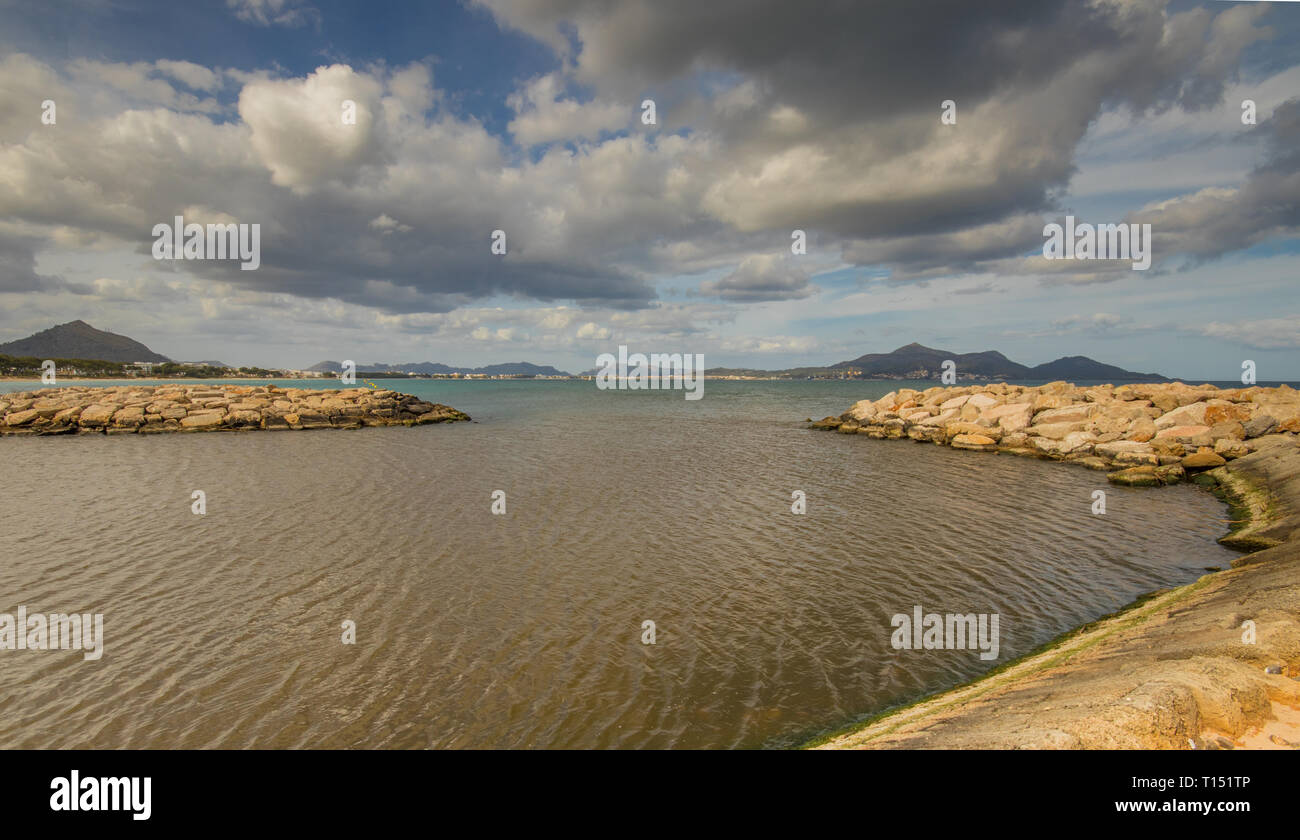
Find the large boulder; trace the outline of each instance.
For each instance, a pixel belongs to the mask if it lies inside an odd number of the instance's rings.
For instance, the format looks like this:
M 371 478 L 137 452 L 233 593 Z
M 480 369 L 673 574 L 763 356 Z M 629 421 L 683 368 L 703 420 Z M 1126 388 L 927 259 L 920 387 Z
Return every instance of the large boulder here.
M 1025 430 L 1029 435 L 1057 440 L 1063 439 L 1070 434 L 1084 431 L 1084 422 L 1065 422 L 1032 426 Z
M 100 427 L 108 425 L 116 413 L 122 406 L 115 404 L 105 404 L 95 403 L 84 408 L 79 417 L 79 425 L 83 427 Z
M 917 424 L 922 426 L 943 428 L 956 417 L 958 416 L 959 412 L 955 407 L 951 409 L 945 410 L 936 415 L 921 419 Z
M 860 422 L 871 419 L 879 411 L 873 401 L 869 400 L 860 400 L 851 407 L 848 412 L 850 418 Z
M 1260 414 L 1243 424 L 1243 430 L 1246 438 L 1253 438 L 1262 436 L 1268 434 L 1274 430 L 1278 424 L 1276 419 L 1270 415 Z
M 5 418 L 6 425 L 13 427 L 23 426 L 31 422 L 39 417 L 39 410 L 33 408 L 22 411 L 10 413 Z
M 1215 441 L 1214 453 L 1224 458 L 1229 460 L 1241 457 L 1250 453 L 1253 449 L 1253 445 L 1242 440 L 1229 438 L 1222 438 Z
M 1207 425 L 1206 420 L 1207 404 L 1198 402 L 1182 406 L 1169 411 L 1155 420 L 1156 429 L 1162 430 L 1174 427 Z
M 1021 431 L 1029 427 L 1033 414 L 1033 407 L 1031 403 L 1020 402 L 1018 403 L 1011 403 L 990 407 L 981 414 L 981 419 L 994 422 L 1006 433 Z
M 996 442 L 993 438 L 980 434 L 958 434 L 951 440 L 951 447 L 975 451 L 996 451 Z
M 1215 399 L 1207 401 L 1204 417 L 1204 423 L 1213 427 L 1218 424 L 1227 422 L 1244 423 L 1251 419 L 1251 408 L 1249 404 L 1238 403 L 1219 399 Z
M 1223 466 L 1226 462 L 1225 458 L 1215 453 L 1213 449 L 1204 446 L 1196 452 L 1181 459 L 1181 466 L 1187 470 L 1203 470 Z
M 1212 439 L 1209 434 L 1210 427 L 1203 425 L 1180 425 L 1160 429 L 1156 435 L 1156 439 L 1173 441 L 1195 445 L 1212 445 Z
M 1146 443 L 1124 440 L 1114 442 L 1100 443 L 1095 446 L 1095 451 L 1097 455 L 1114 459 L 1121 454 L 1135 453 L 1142 454 L 1153 454 L 1152 447 Z
M 1003 435 L 1000 430 L 988 427 L 978 423 L 963 420 L 948 423 L 945 428 L 946 437 L 954 439 L 960 436 L 977 435 L 987 437 L 996 442 Z
M 180 421 L 182 429 L 193 431 L 201 431 L 217 429 L 223 427 L 225 416 L 224 410 L 203 410 L 190 414 Z
M 1034 415 L 1033 420 L 1034 425 L 1046 425 L 1062 423 L 1082 423 L 1092 416 L 1097 410 L 1097 405 L 1085 403 L 1071 405 L 1066 407 L 1044 410 Z
M 112 420 L 114 426 L 121 428 L 130 428 L 137 427 L 145 423 L 143 407 L 137 406 L 127 406 L 114 413 Z
M 1092 454 L 1095 441 L 1095 436 L 1087 432 L 1078 431 L 1069 433 L 1060 439 L 1056 439 L 1042 436 L 1032 437 L 1031 442 L 1034 448 L 1046 456 L 1058 458 L 1073 454 Z

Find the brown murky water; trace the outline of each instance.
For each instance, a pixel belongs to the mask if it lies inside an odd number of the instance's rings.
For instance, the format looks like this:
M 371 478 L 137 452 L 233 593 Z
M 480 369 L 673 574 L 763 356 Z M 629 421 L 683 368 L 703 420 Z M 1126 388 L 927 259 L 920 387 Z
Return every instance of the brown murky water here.
M 288 433 L 0 439 L 0 610 L 103 613 L 106 653 L 88 662 L 77 651 L 0 651 L 0 747 L 785 747 L 851 720 L 964 680 L 1157 587 L 1186 582 L 1233 557 L 1213 541 L 1222 532 L 1223 506 L 1209 495 L 1188 487 L 1136 490 L 1107 487 L 1102 473 L 1034 461 L 808 431 L 799 423 L 889 389 L 864 383 L 709 383 L 700 403 L 673 393 L 598 392 L 591 383 L 417 383 L 402 387 L 468 411 L 478 423 L 447 426 Z M 899 651 L 890 647 L 890 617 L 918 605 L 935 612 L 998 612 L 1002 647 L 997 662 L 982 662 L 974 651 Z M 1095 489 L 1108 492 L 1106 516 L 1090 513 Z M 191 514 L 191 492 L 206 492 L 207 515 Z M 341 644 L 343 620 L 356 621 L 357 644 Z M 790 513 L 794 490 L 807 492 L 807 514 Z M 506 492 L 506 515 L 491 514 L 493 490 Z M 656 645 L 641 644 L 645 620 L 656 622 Z

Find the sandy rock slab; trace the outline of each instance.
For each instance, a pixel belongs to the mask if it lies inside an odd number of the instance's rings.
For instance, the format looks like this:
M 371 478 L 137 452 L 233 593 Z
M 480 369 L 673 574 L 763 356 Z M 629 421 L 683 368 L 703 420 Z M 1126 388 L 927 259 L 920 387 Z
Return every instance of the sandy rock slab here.
M 417 397 L 390 390 L 363 388 L 320 390 L 263 386 L 174 384 L 153 386 L 79 387 L 51 388 L 0 395 L 0 435 L 131 434 L 249 430 L 292 430 L 401 425 L 409 426 L 470 420 L 469 416 L 449 406 L 426 402 Z

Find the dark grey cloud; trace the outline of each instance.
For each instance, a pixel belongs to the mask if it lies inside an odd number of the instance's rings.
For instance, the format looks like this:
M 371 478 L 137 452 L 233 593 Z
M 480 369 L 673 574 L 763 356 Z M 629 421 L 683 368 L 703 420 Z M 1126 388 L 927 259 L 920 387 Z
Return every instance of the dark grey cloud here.
M 1218 104 L 1245 48 L 1270 33 L 1257 22 L 1265 10 L 1257 4 L 1214 5 L 1171 13 L 1163 0 L 1127 3 L 1062 2 L 790 3 L 779 0 L 669 0 L 480 0 L 502 22 L 551 44 L 570 64 L 574 77 L 609 98 L 661 93 L 669 99 L 660 112 L 668 130 L 685 125 L 716 138 L 724 152 L 713 163 L 703 208 L 741 231 L 811 228 L 852 243 L 844 255 L 855 262 L 880 249 L 901 268 L 900 277 L 963 268 L 993 257 L 1014 257 L 1029 241 L 1024 236 L 1009 237 L 991 254 L 987 241 L 954 242 L 950 235 L 1055 209 L 1075 169 L 1074 150 L 1104 108 L 1125 107 L 1139 113 L 1176 108 L 1199 111 Z M 957 102 L 957 126 L 939 124 L 940 102 Z M 725 89 L 715 95 L 698 93 L 711 84 Z M 947 250 L 950 263 L 932 258 Z M 926 244 L 924 236 L 949 237 Z
M 1275 238 L 1300 236 L 1300 96 L 1282 103 L 1255 129 L 1264 142 L 1264 159 L 1239 188 L 1214 188 L 1204 190 L 1131 214 L 1130 221 L 1151 224 L 1157 254 L 1185 255 L 1195 262 L 1213 259 Z
M 41 290 L 70 289 L 64 278 L 56 275 L 42 275 L 36 271 L 36 254 L 43 241 L 40 237 L 22 235 L 0 229 L 0 292 L 24 292 Z
M 701 284 L 700 290 L 703 294 L 716 296 L 725 301 L 742 302 L 757 302 L 799 299 L 808 297 L 818 291 L 818 287 L 809 282 L 808 270 L 797 264 L 798 257 L 788 256 L 754 255 L 744 259 L 735 271 L 716 281 L 707 281 Z

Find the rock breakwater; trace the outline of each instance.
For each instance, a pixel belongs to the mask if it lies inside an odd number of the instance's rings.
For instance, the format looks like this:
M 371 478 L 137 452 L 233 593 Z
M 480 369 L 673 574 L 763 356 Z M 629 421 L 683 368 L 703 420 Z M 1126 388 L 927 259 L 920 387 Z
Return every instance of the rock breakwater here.
M 449 406 L 426 402 L 415 396 L 394 391 L 363 388 L 322 390 L 258 386 L 170 384 L 157 386 L 65 387 L 0 394 L 0 435 L 129 434 L 247 430 L 290 430 L 424 424 L 470 420 L 469 416 Z
M 1071 462 L 1106 472 L 1111 483 L 1132 486 L 1151 486 L 1175 483 L 1255 451 L 1255 439 L 1268 435 L 1300 432 L 1300 392 L 1290 387 L 1223 389 L 1210 385 L 1191 386 L 1183 383 L 1077 386 L 1063 381 L 1032 387 L 1000 384 L 893 391 L 877 400 L 861 400 L 839 417 L 825 417 L 811 427 L 883 439 L 909 439 L 976 451 L 1024 455 Z

